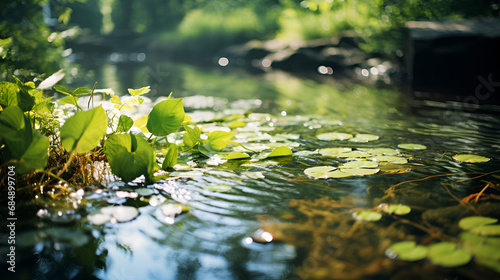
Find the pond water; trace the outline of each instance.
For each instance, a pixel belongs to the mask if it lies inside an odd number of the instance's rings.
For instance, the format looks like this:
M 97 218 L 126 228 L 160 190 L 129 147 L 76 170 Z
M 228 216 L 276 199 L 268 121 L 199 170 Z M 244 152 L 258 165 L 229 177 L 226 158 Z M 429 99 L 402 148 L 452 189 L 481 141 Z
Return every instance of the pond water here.
M 199 120 L 220 119 L 223 123 L 202 123 L 205 131 L 241 120 L 245 125 L 234 129 L 236 140 L 251 148 L 285 146 L 292 148 L 294 155 L 257 161 L 209 159 L 195 155 L 185 155 L 186 161 L 194 161 L 168 178 L 152 184 L 112 182 L 105 186 L 91 185 L 69 196 L 50 197 L 51 190 L 44 190 L 31 202 L 20 205 L 18 211 L 24 214 L 17 227 L 17 279 L 424 279 L 494 279 L 500 276 L 500 257 L 485 258 L 478 253 L 465 265 L 449 268 L 427 259 L 413 262 L 389 258 L 385 250 L 398 241 L 413 241 L 426 246 L 443 241 L 450 241 L 464 248 L 473 246 L 465 241 L 458 223 L 461 218 L 478 215 L 499 218 L 500 156 L 500 108 L 492 105 L 466 106 L 457 102 L 415 101 L 396 89 L 368 86 L 362 79 L 337 85 L 328 77 L 312 80 L 280 72 L 251 73 L 228 67 L 203 67 L 165 61 L 115 64 L 108 60 L 88 59 L 77 74 L 85 79 L 74 84 L 88 87 L 98 80 L 98 88 L 113 88 L 116 94 L 125 93 L 127 88 L 152 87 L 149 97 L 167 96 L 171 91 L 176 98 L 182 97 L 188 114 Z M 372 175 L 318 179 L 303 173 L 308 168 L 319 166 L 339 167 L 348 162 L 367 158 L 377 164 L 378 173 Z M 104 207 L 119 205 L 134 206 L 140 213 L 134 220 L 120 223 L 115 220 L 99 225 L 92 224 L 86 217 Z M 378 139 L 352 141 L 349 136 L 342 140 L 322 140 L 316 136 L 331 132 L 353 135 L 361 134 L 376 135 Z M 387 214 L 378 206 L 383 203 L 409 205 L 412 211 L 406 215 Z M 477 163 L 460 162 L 452 157 L 458 154 L 473 154 L 488 157 L 489 162 Z M 164 215 L 162 204 L 180 203 L 189 207 L 178 215 Z M 365 210 L 383 214 L 378 221 L 365 221 L 355 215 Z M 359 151 L 358 155 L 344 156 L 323 149 L 340 147 Z M 407 143 L 422 144 L 426 149 L 405 149 L 398 145 Z M 482 191 L 487 186 L 478 202 L 473 198 L 464 203 L 464 198 Z M 375 159 L 384 154 L 398 159 Z M 370 148 L 387 148 L 392 150 L 366 150 Z M 244 111 L 247 117 L 233 117 Z M 8 248 L 2 246 L 2 254 L 8 254 Z

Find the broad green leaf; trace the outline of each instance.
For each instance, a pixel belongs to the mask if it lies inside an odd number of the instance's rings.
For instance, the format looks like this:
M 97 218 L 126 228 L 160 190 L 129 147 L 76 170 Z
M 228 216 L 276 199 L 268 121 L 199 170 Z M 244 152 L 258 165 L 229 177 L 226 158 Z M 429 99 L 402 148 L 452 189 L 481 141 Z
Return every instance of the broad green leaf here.
M 391 204 L 390 206 L 382 210 L 386 213 L 391 214 L 401 215 L 405 215 L 411 212 L 411 208 L 409 206 L 401 204 Z
M 403 149 L 414 150 L 422 150 L 428 148 L 424 145 L 411 143 L 406 143 L 404 144 L 399 144 L 398 147 Z
M 93 91 L 90 89 L 85 87 L 81 87 L 76 89 L 75 89 L 72 94 L 73 96 L 80 95 L 89 94 Z
M 250 158 L 250 155 L 246 154 L 247 153 L 233 152 L 226 156 L 226 159 L 231 160 L 236 160 Z
M 122 180 L 126 182 L 131 181 L 143 174 L 149 182 L 153 175 L 153 168 L 155 163 L 155 159 L 153 150 L 147 142 L 147 141 L 132 134 L 115 134 L 108 138 L 105 143 L 104 149 L 106 157 L 114 174 L 122 178 Z
M 69 90 L 63 86 L 59 85 L 54 85 L 54 89 L 58 92 L 68 95 L 73 95 L 73 92 Z
M 316 178 L 322 179 L 326 179 L 330 178 L 331 173 L 335 170 L 336 170 L 336 167 L 330 166 L 315 166 L 317 167 L 313 167 L 305 169 L 304 172 L 307 175 Z
M 370 134 L 358 134 L 353 138 L 349 139 L 349 141 L 354 142 L 364 142 L 375 141 L 379 139 L 379 136 Z
M 164 170 L 174 167 L 177 163 L 178 150 L 178 146 L 176 144 L 172 143 L 170 143 L 169 146 L 169 148 L 166 155 L 162 165 L 162 169 Z
M 482 156 L 475 155 L 469 154 L 460 154 L 453 156 L 454 157 L 452 158 L 458 161 L 470 163 L 481 163 L 490 161 L 490 158 L 489 158 Z
M 500 225 L 497 224 L 493 225 L 488 224 L 486 225 L 481 225 L 473 228 L 469 230 L 472 233 L 483 236 L 500 236 Z
M 35 104 L 35 98 L 29 94 L 30 90 L 34 89 L 34 84 L 32 83 L 22 83 L 18 78 L 14 76 L 15 81 L 16 79 L 16 84 L 19 90 L 18 92 L 17 99 L 17 105 L 25 112 L 32 110 L 32 109 Z
M 4 136 L 8 131 L 13 130 L 19 130 L 25 127 L 24 115 L 22 109 L 17 106 L 9 106 L 9 107 L 0 112 L 0 137 Z
M 147 125 L 147 129 L 156 136 L 164 136 L 174 132 L 177 132 L 181 126 L 185 118 L 185 114 L 183 106 L 182 99 L 169 99 L 160 102 L 154 106 L 148 117 Z
M 354 137 L 352 136 L 354 135 L 343 133 L 337 133 L 331 132 L 333 133 L 326 133 L 317 135 L 316 137 L 321 140 L 346 140 Z
M 13 105 L 17 106 L 18 104 L 18 88 L 16 84 L 8 82 L 1 82 L 0 85 L 0 106 L 4 109 L 8 107 Z
M 395 149 L 387 148 L 369 148 L 364 151 L 372 155 L 387 155 L 391 156 L 399 154 L 398 153 Z
M 70 96 L 66 96 L 62 98 L 55 101 L 61 104 L 70 104 L 75 106 L 79 106 L 77 104 L 78 98 L 76 97 Z
M 233 122 L 227 126 L 232 129 L 237 128 L 243 127 L 246 126 L 246 123 L 241 121 L 235 121 Z
M 361 151 L 357 150 L 354 151 L 352 151 L 338 154 L 337 157 L 346 158 L 356 159 L 359 158 L 366 158 L 372 156 L 366 152 Z
M 183 136 L 183 142 L 186 147 L 191 148 L 198 144 L 200 140 L 201 130 L 196 126 L 193 128 L 187 125 L 184 125 L 184 127 L 186 131 Z
M 467 232 L 460 233 L 460 239 L 464 250 L 475 256 L 475 261 L 481 264 L 488 266 L 500 272 L 500 238 L 478 236 Z
M 134 126 L 138 127 L 143 133 L 150 133 L 146 126 L 148 120 L 148 116 L 144 116 L 137 118 L 134 122 Z
M 387 249 L 386 254 L 389 258 L 394 259 L 396 258 L 405 261 L 418 261 L 423 259 L 427 256 L 428 252 L 427 247 L 420 245 L 416 245 L 415 241 L 404 241 L 398 242 L 393 244 Z
M 19 164 L 16 171 L 21 174 L 28 173 L 37 170 L 43 170 L 47 164 L 48 160 L 49 144 L 49 139 L 45 136 L 34 130 L 33 139 L 28 147 L 24 153 L 19 160 Z
M 0 140 L 3 140 L 6 149 L 2 149 L 5 162 L 6 161 L 12 159 L 19 160 L 31 143 L 33 138 L 33 131 L 29 117 L 24 115 L 23 111 L 17 106 L 13 105 L 8 107 L 0 113 Z
M 266 158 L 277 157 L 286 156 L 290 156 L 293 154 L 291 149 L 286 146 L 281 146 L 276 148 L 275 148 L 270 154 L 266 156 Z
M 235 134 L 231 132 L 219 131 L 214 131 L 209 133 L 208 134 L 208 140 L 207 138 L 208 143 L 213 150 L 219 151 L 226 147 L 228 144 L 232 142 L 231 140 L 234 136 Z
M 112 103 L 119 105 L 123 104 L 122 103 L 121 99 L 118 96 L 111 94 L 110 93 L 111 97 L 109 101 Z
M 148 86 L 138 89 L 128 89 L 128 92 L 133 96 L 137 96 L 148 93 L 149 91 L 150 93 L 150 86 Z
M 132 126 L 133 126 L 134 122 L 132 118 L 126 115 L 121 115 L 119 119 L 117 127 L 116 132 L 128 132 Z
M 78 112 L 74 115 L 66 120 L 60 131 L 60 136 L 63 147 L 70 152 L 75 151 L 79 153 L 85 153 L 95 148 L 99 142 L 104 136 L 106 132 L 108 122 L 106 113 L 102 106 L 99 106 L 87 111 L 82 111 Z
M 366 211 L 362 211 L 356 212 L 354 213 L 354 217 L 359 220 L 368 221 L 377 221 L 381 219 L 382 218 L 382 214 L 377 212 L 369 211 L 368 211 L 364 210 Z
M 463 218 L 459 221 L 459 227 L 465 230 L 470 230 L 476 227 L 489 224 L 493 224 L 497 222 L 499 220 L 497 219 L 488 217 L 480 216 L 473 216 L 469 217 Z
M 457 244 L 449 242 L 441 242 L 429 246 L 428 251 L 428 257 L 430 261 L 437 265 L 445 267 L 455 267 L 464 265 L 470 262 L 472 257 L 469 253 L 464 250 L 457 248 Z

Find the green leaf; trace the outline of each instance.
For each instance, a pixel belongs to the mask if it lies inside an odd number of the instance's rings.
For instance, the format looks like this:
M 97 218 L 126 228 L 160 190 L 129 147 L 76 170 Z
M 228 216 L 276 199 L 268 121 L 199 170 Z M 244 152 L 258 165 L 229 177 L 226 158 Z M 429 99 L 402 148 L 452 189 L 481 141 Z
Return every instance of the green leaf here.
M 226 184 L 218 184 L 214 185 L 208 185 L 203 187 L 203 189 L 210 190 L 208 191 L 215 192 L 226 192 L 231 190 L 232 188 L 230 185 Z
M 375 169 L 371 168 L 367 169 L 363 168 L 351 168 L 343 169 L 341 166 L 340 172 L 342 172 L 348 174 L 352 176 L 359 176 L 372 175 L 377 173 L 381 170 L 379 169 Z
M 132 126 L 133 126 L 134 122 L 132 118 L 126 115 L 121 115 L 119 119 L 117 127 L 116 132 L 128 132 Z
M 470 217 L 462 218 L 459 222 L 459 227 L 465 230 L 470 230 L 476 227 L 489 224 L 493 224 L 497 222 L 499 220 L 493 218 L 481 216 L 472 216 Z
M 410 143 L 407 143 L 403 144 L 399 144 L 398 147 L 403 149 L 414 150 L 422 150 L 427 148 L 426 146 L 419 144 Z
M 352 136 L 354 135 L 343 133 L 337 133 L 331 132 L 333 133 L 326 133 L 317 135 L 316 137 L 321 140 L 346 140 L 354 137 Z
M 74 93 L 63 86 L 59 85 L 54 85 L 54 89 L 58 92 L 68 95 L 72 96 L 73 94 Z
M 182 102 L 182 99 L 170 99 L 157 103 L 153 108 L 148 117 L 147 125 L 147 129 L 156 136 L 164 136 L 174 132 L 177 132 L 181 126 L 185 118 L 185 114 Z
M 207 139 L 209 147 L 215 151 L 219 151 L 226 147 L 228 144 L 232 142 L 231 140 L 234 136 L 235 134 L 231 132 L 219 131 L 213 131 L 208 134 L 208 139 Z
M 178 147 L 176 144 L 172 143 L 170 143 L 169 148 L 162 165 L 162 169 L 167 170 L 165 169 L 171 168 L 177 164 L 178 148 Z
M 91 89 L 85 87 L 82 87 L 75 89 L 72 93 L 71 95 L 75 96 L 78 95 L 90 94 L 92 91 Z
M 359 220 L 368 221 L 377 221 L 381 219 L 382 218 L 382 214 L 377 212 L 369 211 L 359 211 L 354 214 L 354 217 Z
M 14 105 L 18 106 L 18 88 L 16 84 L 8 82 L 1 82 L 0 85 L 0 106 L 4 108 L 4 109 L 10 106 Z
M 390 206 L 382 210 L 386 213 L 391 214 L 401 215 L 405 215 L 411 212 L 411 208 L 409 206 L 401 204 L 391 204 Z
M 33 138 L 32 126 L 29 117 L 24 115 L 23 111 L 17 106 L 10 106 L 0 113 L 0 138 L 4 143 L 6 147 L 4 154 L 5 160 L 14 159 L 19 160 L 31 143 Z
M 366 152 L 372 155 L 397 155 L 398 153 L 395 149 L 387 148 L 371 148 L 365 150 Z
M 128 89 L 128 91 L 132 96 L 136 96 L 148 93 L 149 91 L 150 93 L 150 86 L 148 86 L 138 89 Z
M 102 106 L 99 106 L 87 111 L 82 111 L 78 112 L 74 115 L 66 120 L 60 131 L 60 136 L 63 147 L 70 152 L 75 151 L 79 153 L 85 153 L 95 148 L 99 142 L 104 136 L 106 132 L 108 122 L 106 113 Z
M 47 164 L 48 160 L 49 141 L 48 137 L 45 136 L 34 130 L 33 139 L 28 147 L 24 153 L 20 158 L 18 167 L 15 171 L 21 174 L 28 173 L 37 170 L 43 170 Z
M 270 154 L 265 157 L 265 158 L 278 157 L 286 156 L 290 156 L 293 154 L 291 149 L 286 146 L 282 146 L 275 148 Z
M 416 245 L 416 242 L 412 241 L 404 241 L 398 242 L 393 244 L 387 249 L 386 254 L 389 258 L 394 259 L 396 258 L 405 261 L 418 261 L 423 259 L 427 256 L 428 252 L 427 248 L 421 245 Z
M 324 148 L 326 149 L 321 149 L 317 152 L 321 154 L 321 155 L 328 156 L 336 157 L 340 154 L 352 151 L 352 149 L 350 148 Z
M 359 168 L 374 168 L 378 166 L 378 164 L 377 162 L 362 160 L 355 160 L 357 161 L 352 161 L 342 164 L 340 167 L 344 169 Z
M 315 166 L 317 167 L 313 167 L 305 169 L 304 172 L 307 175 L 316 178 L 322 179 L 326 179 L 330 178 L 332 171 L 336 170 L 336 167 L 330 166 Z
M 358 134 L 353 138 L 349 139 L 349 141 L 354 142 L 365 142 L 374 141 L 379 139 L 379 136 L 370 134 Z
M 123 181 L 127 182 L 131 181 L 140 176 L 145 175 L 147 181 L 151 180 L 153 175 L 153 169 L 155 162 L 154 153 L 147 141 L 132 134 L 115 134 L 108 138 L 105 143 L 104 149 L 106 157 L 114 174 L 122 178 Z
M 34 85 L 32 87 L 30 83 L 27 83 L 23 84 L 18 78 L 14 76 L 15 81 L 16 79 L 16 84 L 19 90 L 18 92 L 17 99 L 17 105 L 25 112 L 29 111 L 32 109 L 35 104 L 35 98 L 29 94 L 29 91 L 33 89 Z
M 77 103 L 78 99 L 77 97 L 70 96 L 66 96 L 62 98 L 57 100 L 58 103 L 63 104 L 70 104 L 75 106 L 79 106 L 78 105 Z
M 483 225 L 472 228 L 469 231 L 472 233 L 483 236 L 500 236 L 500 225 Z
M 198 144 L 200 140 L 201 131 L 199 127 L 196 126 L 193 128 L 187 125 L 183 125 L 186 131 L 183 136 L 183 142 L 186 147 L 191 148 Z
M 430 261 L 437 265 L 445 267 L 455 267 L 464 265 L 470 262 L 472 256 L 467 252 L 461 249 L 457 249 L 457 244 L 449 242 L 441 242 L 429 246 L 428 251 L 428 257 Z
M 454 157 L 452 158 L 458 161 L 470 163 L 481 163 L 490 161 L 490 158 L 489 158 L 482 156 L 475 155 L 469 154 L 460 154 L 453 156 Z
M 226 159 L 231 160 L 237 160 L 249 158 L 251 157 L 248 155 L 249 154 L 237 152 L 233 152 L 226 156 Z
M 408 162 L 406 158 L 397 156 L 376 156 L 369 159 L 374 160 L 380 162 L 387 162 L 395 164 L 405 164 Z

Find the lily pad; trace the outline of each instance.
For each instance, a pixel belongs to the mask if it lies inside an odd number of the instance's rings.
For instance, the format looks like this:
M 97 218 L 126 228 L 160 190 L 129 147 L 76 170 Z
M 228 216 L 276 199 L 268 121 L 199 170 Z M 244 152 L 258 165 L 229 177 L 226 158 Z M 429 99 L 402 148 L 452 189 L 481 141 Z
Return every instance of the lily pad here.
M 154 190 L 149 188 L 137 188 L 139 189 L 135 189 L 135 192 L 139 193 L 138 194 L 138 195 L 143 196 L 150 196 L 154 194 Z
M 354 216 L 357 220 L 370 221 L 377 221 L 381 219 L 382 218 L 382 214 L 377 212 L 369 211 L 360 211 L 355 213 L 354 212 Z
M 398 147 L 402 149 L 413 150 L 423 150 L 427 148 L 425 145 L 410 143 L 406 143 L 404 144 L 399 144 Z
M 454 159 L 461 162 L 474 163 L 481 163 L 490 161 L 490 158 L 489 158 L 482 156 L 475 155 L 469 154 L 460 154 L 453 156 L 453 160 Z
M 496 223 L 499 220 L 493 218 L 481 216 L 470 216 L 472 217 L 467 217 L 460 220 L 459 223 L 459 227 L 465 230 L 470 230 L 476 227 L 484 225 Z
M 101 208 L 101 213 L 113 216 L 118 222 L 126 222 L 130 221 L 134 219 L 139 215 L 139 211 L 134 207 L 128 206 L 116 206 L 112 207 Z
M 430 261 L 437 265 L 445 267 L 455 267 L 464 265 L 470 262 L 472 257 L 470 253 L 462 249 L 457 249 L 457 244 L 449 242 L 441 242 L 429 246 L 428 253 L 428 257 Z
M 369 158 L 371 159 L 380 162 L 387 162 L 395 164 L 405 164 L 408 162 L 406 158 L 397 156 L 376 156 L 376 157 Z
M 352 149 L 350 148 L 324 148 L 326 149 L 321 149 L 317 152 L 324 156 L 328 156 L 337 157 L 339 154 L 352 151 Z
M 387 148 L 375 148 L 371 149 L 372 148 L 364 150 L 369 154 L 377 156 L 378 155 L 386 155 L 390 156 L 397 155 L 398 153 L 395 149 Z
M 293 154 L 291 150 L 291 149 L 286 146 L 282 146 L 275 148 L 271 153 L 266 156 L 266 158 L 275 157 L 287 156 L 291 156 Z
M 346 158 L 350 158 L 354 159 L 359 158 L 366 158 L 371 156 L 371 155 L 365 152 L 357 150 L 353 151 L 338 154 L 337 157 Z
M 411 212 L 411 208 L 409 206 L 401 204 L 393 204 L 391 205 L 390 205 L 386 208 L 383 211 L 389 214 L 404 215 L 405 215 Z
M 370 134 L 358 134 L 353 138 L 349 139 L 349 141 L 354 142 L 364 142 L 375 141 L 379 139 L 379 136 Z
M 307 175 L 316 178 L 323 179 L 327 179 L 331 177 L 330 174 L 331 176 L 332 171 L 336 170 L 336 167 L 330 166 L 315 166 L 317 167 L 313 167 L 305 169 L 304 172 Z
M 337 133 L 333 132 L 331 133 L 326 133 L 317 135 L 316 137 L 321 140 L 331 141 L 332 140 L 346 140 L 354 137 L 353 136 L 353 135 L 345 133 Z
M 341 168 L 345 169 L 356 168 L 374 168 L 378 166 L 378 163 L 376 162 L 370 161 L 361 160 L 357 161 L 351 161 L 346 163 L 341 166 Z
M 238 160 L 243 159 L 250 158 L 250 155 L 246 154 L 247 153 L 233 152 L 226 156 L 226 159 L 231 160 Z
M 365 168 L 349 168 L 345 169 L 341 168 L 340 171 L 351 175 L 354 176 L 362 176 L 375 174 L 379 172 L 380 170 L 381 169 Z
M 483 236 L 500 236 L 500 225 L 483 225 L 472 228 L 469 231 L 472 233 Z
M 408 261 L 418 261 L 423 259 L 427 256 L 428 250 L 425 246 L 417 245 L 415 241 L 403 241 L 392 244 L 386 251 L 386 254 L 389 258 L 394 259 L 396 258 L 401 260 Z

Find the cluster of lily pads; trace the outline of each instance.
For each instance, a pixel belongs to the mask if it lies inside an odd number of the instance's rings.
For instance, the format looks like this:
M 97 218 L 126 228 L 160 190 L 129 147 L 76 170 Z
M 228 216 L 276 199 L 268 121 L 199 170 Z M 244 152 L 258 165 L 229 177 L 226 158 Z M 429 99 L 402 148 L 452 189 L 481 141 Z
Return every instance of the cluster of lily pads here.
M 445 267 L 452 267 L 461 266 L 469 263 L 474 255 L 476 261 L 482 264 L 490 267 L 500 272 L 500 238 L 496 237 L 500 235 L 500 225 L 497 224 L 498 220 L 493 218 L 480 216 L 465 217 L 459 221 L 459 227 L 465 231 L 460 236 L 460 245 L 452 242 L 441 242 L 435 243 L 429 246 L 418 245 L 415 241 L 405 241 L 394 243 L 387 249 L 386 254 L 389 258 L 405 261 L 418 261 L 427 258 L 433 263 Z

